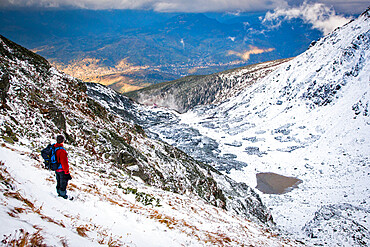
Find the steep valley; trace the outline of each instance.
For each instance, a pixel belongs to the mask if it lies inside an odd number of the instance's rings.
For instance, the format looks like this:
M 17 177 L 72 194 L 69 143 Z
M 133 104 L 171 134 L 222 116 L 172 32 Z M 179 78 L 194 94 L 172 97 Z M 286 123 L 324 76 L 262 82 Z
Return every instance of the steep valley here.
M 4 223 L 0 228 L 1 242 L 8 245 L 20 243 L 24 239 L 48 246 L 162 246 L 264 246 L 370 246 L 370 185 L 368 181 L 370 170 L 370 114 L 370 8 L 361 16 L 316 41 L 303 53 L 293 58 L 260 63 L 208 75 L 194 75 L 155 85 L 123 95 L 101 84 L 81 81 L 54 68 L 47 60 L 0 35 L 0 217 Z M 56 134 L 65 134 L 73 179 L 68 190 L 77 200 L 66 202 L 56 196 L 54 174 L 43 168 L 40 150 L 54 140 Z
M 87 84 L 55 69 L 47 60 L 0 35 L 0 86 L 1 92 L 0 125 L 0 214 L 3 223 L 0 227 L 1 243 L 5 245 L 70 246 L 97 246 L 101 244 L 119 246 L 161 246 L 169 243 L 174 246 L 189 245 L 226 245 L 230 246 L 251 245 L 268 246 L 295 245 L 299 244 L 273 228 L 274 223 L 269 211 L 262 202 L 259 195 L 248 185 L 234 181 L 207 164 L 197 161 L 182 151 L 164 142 L 154 138 L 137 123 L 142 116 L 142 108 L 125 97 L 99 84 Z M 56 134 L 65 134 L 67 141 L 66 146 L 73 179 L 67 190 L 76 198 L 72 202 L 58 197 L 56 193 L 54 172 L 44 169 L 39 150 L 53 142 Z M 110 101 L 108 106 L 104 101 Z
M 161 84 L 128 94 L 142 102 L 148 101 L 179 111 L 170 113 L 163 109 L 153 108 L 146 116 L 159 116 L 143 126 L 159 138 L 178 147 L 194 157 L 211 165 L 239 182 L 245 182 L 253 187 L 257 186 L 257 173 L 272 173 L 298 179 L 302 182 L 289 192 L 281 194 L 261 193 L 261 198 L 265 201 L 278 225 L 300 239 L 315 244 L 329 246 L 366 246 L 370 243 L 369 226 L 369 184 L 368 180 L 370 169 L 369 111 L 370 67 L 369 62 L 370 38 L 369 9 L 358 18 L 317 41 L 305 52 L 293 59 L 280 64 L 277 69 L 248 84 L 248 73 L 226 72 L 207 80 L 203 78 L 193 78 L 183 79 L 192 83 L 191 87 L 181 86 L 182 81 L 172 84 Z M 227 84 L 240 81 L 245 83 L 242 90 L 234 94 L 233 89 Z M 223 101 L 214 100 L 216 95 L 235 95 Z

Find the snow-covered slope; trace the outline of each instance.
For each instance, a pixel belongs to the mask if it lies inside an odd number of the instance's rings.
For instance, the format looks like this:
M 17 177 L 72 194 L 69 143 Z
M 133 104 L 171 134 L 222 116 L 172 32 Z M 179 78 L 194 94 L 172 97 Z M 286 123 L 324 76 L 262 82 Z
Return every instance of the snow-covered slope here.
M 208 163 L 216 165 L 218 169 L 229 172 L 231 177 L 252 186 L 256 186 L 256 174 L 262 172 L 272 172 L 282 175 L 296 177 L 303 181 L 296 189 L 284 194 L 261 194 L 262 198 L 272 210 L 272 214 L 278 225 L 297 236 L 309 239 L 312 243 L 349 246 L 370 244 L 369 222 L 370 188 L 369 176 L 370 172 L 370 117 L 369 113 L 370 95 L 370 30 L 369 9 L 357 19 L 340 28 L 313 44 L 305 53 L 282 65 L 276 70 L 246 89 L 240 94 L 219 105 L 197 107 L 191 111 L 177 116 L 181 121 L 173 121 L 169 124 L 155 125 L 149 127 L 151 131 L 156 132 L 158 136 L 177 146 L 177 139 L 185 139 L 188 143 L 180 142 L 180 146 L 185 144 L 187 153 L 198 155 L 200 151 L 204 154 L 204 145 L 213 144 L 210 154 L 214 159 L 207 159 Z M 182 129 L 183 138 L 172 138 L 176 129 Z M 236 162 L 234 167 L 225 163 L 219 158 L 227 158 Z M 354 213 L 346 214 L 347 209 Z
M 117 109 L 105 108 L 87 95 L 87 88 L 85 84 L 56 70 L 43 58 L 0 36 L 0 87 L 1 91 L 0 120 L 0 240 L 1 244 L 15 246 L 24 244 L 40 246 L 93 246 L 102 244 L 112 246 L 184 246 L 223 245 L 238 246 L 243 245 L 280 246 L 285 243 L 292 246 L 296 243 L 281 238 L 260 223 L 254 223 L 249 219 L 267 223 L 271 221 L 269 212 L 251 188 L 242 183 L 237 183 L 208 166 L 196 161 L 181 151 L 161 141 L 149 138 L 143 129 L 133 122 L 133 107 L 128 104 L 118 105 Z M 56 197 L 54 173 L 43 169 L 39 151 L 53 140 L 56 133 L 66 134 L 67 148 L 73 178 L 69 186 L 70 193 L 76 197 L 73 202 Z
M 244 245 L 265 246 L 297 246 L 295 242 L 278 237 L 267 229 L 245 219 L 213 206 L 191 195 L 180 195 L 149 187 L 111 169 L 109 173 L 115 172 L 117 176 L 113 178 L 107 172 L 97 171 L 87 168 L 72 167 L 73 177 L 69 185 L 70 193 L 77 198 L 73 201 L 65 200 L 57 197 L 54 192 L 55 187 L 54 174 L 42 168 L 42 164 L 35 153 L 25 147 L 15 147 L 8 144 L 3 144 L 0 148 L 0 213 L 1 223 L 0 230 L 2 246 L 159 246 L 240 246 Z M 156 199 L 152 204 L 147 202 L 152 198 Z

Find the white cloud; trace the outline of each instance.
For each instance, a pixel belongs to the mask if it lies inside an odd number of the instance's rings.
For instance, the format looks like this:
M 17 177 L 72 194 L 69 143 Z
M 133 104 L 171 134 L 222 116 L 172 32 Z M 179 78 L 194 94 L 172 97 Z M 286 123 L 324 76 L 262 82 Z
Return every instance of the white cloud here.
M 315 0 L 327 5 L 328 6 L 333 6 L 338 13 L 338 11 L 340 12 L 350 14 L 358 14 L 364 12 L 370 5 L 369 0 Z
M 228 39 L 229 39 L 233 42 L 235 42 L 236 37 L 233 37 L 229 36 Z
M 299 18 L 303 20 L 307 23 L 313 24 L 313 28 L 321 30 L 325 34 L 326 34 L 332 31 L 336 28 L 342 26 L 351 20 L 350 19 L 340 15 L 337 15 L 334 9 L 327 6 L 321 3 L 314 3 L 310 4 L 305 1 L 301 6 L 293 8 L 277 8 L 272 12 L 268 12 L 265 16 L 263 23 L 270 23 L 274 27 L 280 25 L 282 20 L 289 20 L 295 18 Z
M 239 12 L 257 10 L 265 10 L 269 9 L 274 8 L 282 4 L 286 5 L 286 0 L 274 0 L 270 1 L 266 0 L 251 0 L 247 1 L 233 0 L 186 0 L 188 1 L 180 0 L 164 0 L 156 3 L 154 10 L 158 11 L 169 12 L 181 11 L 188 12 L 208 12 L 217 11 L 230 12 L 237 11 Z
M 279 7 L 281 9 L 286 9 L 290 6 L 296 6 L 301 4 L 304 0 L 0 0 L 0 8 L 7 7 L 44 7 L 48 8 L 71 7 L 87 9 L 144 9 L 162 12 L 226 12 L 235 13 L 255 11 L 263 11 L 272 10 Z M 369 5 L 368 0 L 353 0 L 349 1 L 343 0 L 306 0 L 312 2 L 318 2 L 323 3 L 329 6 L 333 6 L 335 9 L 344 13 L 360 13 L 366 9 Z
M 90 9 L 151 9 L 155 11 L 164 12 L 215 12 L 219 11 L 224 12 L 230 11 L 231 12 L 238 12 L 273 9 L 279 6 L 287 6 L 286 0 L 249 0 L 247 1 L 241 0 L 167 0 L 0 0 L 0 7 L 14 6 L 17 7 L 67 7 L 65 6 Z

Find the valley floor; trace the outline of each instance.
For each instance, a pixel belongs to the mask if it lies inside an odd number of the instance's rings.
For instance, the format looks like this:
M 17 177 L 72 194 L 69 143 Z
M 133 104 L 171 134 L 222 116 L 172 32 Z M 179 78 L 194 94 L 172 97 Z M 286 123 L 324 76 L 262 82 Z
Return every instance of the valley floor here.
M 282 194 L 266 194 L 259 192 L 263 201 L 271 211 L 274 220 L 280 228 L 297 238 L 312 244 L 323 244 L 331 246 L 361 246 L 365 243 L 370 243 L 370 207 L 369 187 L 370 161 L 369 153 L 370 147 L 369 137 L 370 127 L 366 118 L 354 118 L 353 110 L 343 106 L 329 106 L 325 109 L 317 111 L 309 111 L 303 106 L 291 112 L 279 114 L 286 106 L 279 109 L 279 105 L 275 106 L 275 117 L 266 120 L 258 116 L 248 116 L 243 107 L 233 108 L 239 101 L 227 102 L 216 108 L 208 107 L 201 107 L 183 114 L 171 113 L 172 119 L 160 121 L 146 127 L 162 139 L 222 171 L 236 181 L 246 183 L 254 189 L 257 185 L 256 175 L 260 173 L 273 173 L 299 179 L 302 183 L 292 190 Z M 157 116 L 166 116 L 167 109 L 154 108 L 146 115 Z M 348 92 L 342 100 L 350 102 L 354 95 Z M 343 109 L 349 109 L 345 113 Z
M 324 224 L 319 226 L 313 225 L 313 221 L 321 207 L 331 205 L 339 207 L 344 204 L 354 207 L 350 216 L 343 217 L 335 223 L 331 223 L 331 227 L 339 229 L 331 233 L 330 237 L 327 241 L 341 245 L 348 246 L 358 243 L 340 235 L 346 230 L 340 230 L 343 221 L 350 221 L 354 225 L 358 224 L 366 229 L 370 229 L 370 203 L 369 190 L 370 158 L 365 150 L 370 150 L 370 146 L 368 140 L 369 126 L 366 122 L 359 124 L 355 119 L 349 120 L 344 116 L 337 126 L 333 126 L 326 131 L 325 123 L 331 122 L 337 113 L 332 109 L 332 115 L 322 116 L 320 123 L 312 116 L 306 115 L 300 123 L 298 118 L 291 118 L 290 124 L 282 125 L 284 119 L 262 123 L 256 123 L 255 127 L 244 131 L 237 135 L 233 134 L 232 123 L 218 119 L 206 120 L 209 115 L 203 116 L 195 116 L 191 113 L 180 116 L 183 123 L 187 123 L 204 135 L 215 140 L 220 145 L 218 151 L 220 156 L 227 154 L 236 154 L 235 160 L 245 163 L 244 167 L 231 170 L 229 176 L 237 181 L 244 182 L 253 188 L 257 186 L 256 174 L 270 172 L 299 179 L 303 182 L 290 192 L 282 194 L 265 194 L 260 192 L 263 201 L 272 211 L 273 218 L 278 225 L 295 236 L 304 239 L 313 231 L 327 231 Z M 368 230 L 364 230 L 360 238 L 369 244 L 370 238 Z M 211 121 L 221 128 L 207 128 L 206 121 Z M 324 239 L 312 239 L 314 243 L 322 243 Z M 340 124 L 353 122 L 344 126 Z M 225 123 L 229 127 L 222 127 Z

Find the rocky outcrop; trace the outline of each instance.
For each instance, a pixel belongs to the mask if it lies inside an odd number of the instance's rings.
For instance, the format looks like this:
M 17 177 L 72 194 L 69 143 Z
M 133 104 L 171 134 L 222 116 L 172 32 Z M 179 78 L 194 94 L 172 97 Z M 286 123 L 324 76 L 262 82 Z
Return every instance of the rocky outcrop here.
M 369 221 L 367 216 L 370 212 L 369 210 L 344 203 L 345 204 L 328 205 L 321 207 L 315 214 L 314 218 L 305 225 L 303 229 L 307 235 L 311 239 L 313 243 L 335 246 L 368 246 L 370 243 Z M 330 236 L 330 239 L 327 237 Z
M 9 75 L 6 73 L 5 73 L 1 75 L 0 80 L 0 100 L 1 108 L 5 108 L 7 95 L 10 85 L 9 79 Z
M 0 35 L 0 55 L 5 58 L 7 58 L 13 61 L 17 60 L 26 62 L 33 66 L 38 75 L 46 79 L 50 75 L 49 70 L 51 67 L 50 63 L 46 59 L 35 53 L 34 53 L 27 49 L 11 41 L 4 37 L 5 36 Z M 30 74 L 33 72 L 27 71 L 22 71 Z M 7 66 L 7 62 L 3 65 Z

